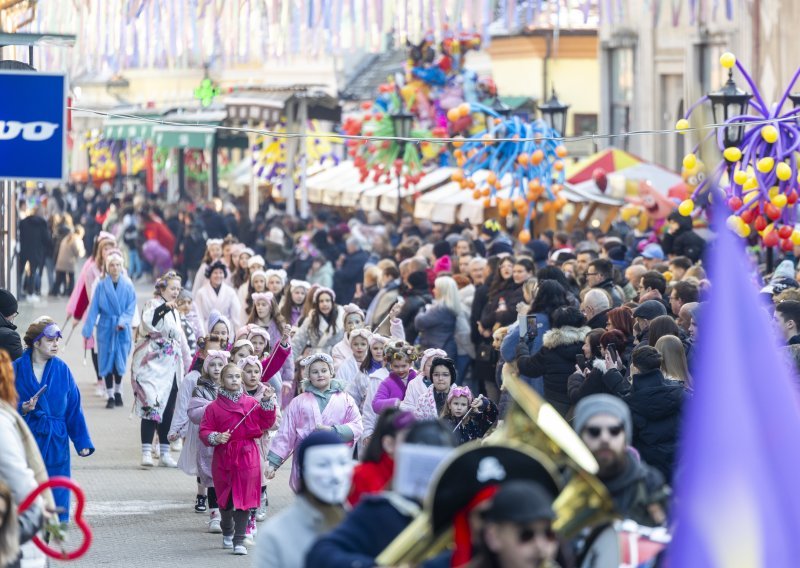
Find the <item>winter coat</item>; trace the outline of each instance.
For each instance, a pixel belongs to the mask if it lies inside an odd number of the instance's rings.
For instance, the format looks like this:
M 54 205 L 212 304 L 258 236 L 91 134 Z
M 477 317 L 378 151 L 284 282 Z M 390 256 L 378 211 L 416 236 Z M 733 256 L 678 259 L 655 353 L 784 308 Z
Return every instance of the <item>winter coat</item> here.
M 456 385 L 452 383 L 447 392 L 437 393 L 431 384 L 422 395 L 418 397 L 413 412 L 416 420 L 435 420 L 439 418 L 446 404 L 446 400 L 449 393 Z M 401 406 L 405 403 L 405 398 Z
M 342 441 L 351 446 L 361 438 L 363 427 L 361 415 L 354 399 L 343 390 L 341 384 L 333 380 L 328 390 L 323 392 L 308 384 L 305 392 L 294 398 L 284 410 L 283 417 L 277 434 L 273 441 L 268 458 L 271 466 L 277 468 L 290 457 L 304 439 L 316 430 L 317 425 L 331 426 Z M 290 486 L 295 493 L 300 489 L 300 474 L 297 460 L 292 460 Z
M 84 256 L 85 252 L 82 241 L 73 233 L 62 239 L 59 245 L 57 257 L 55 265 L 55 269 L 60 272 L 74 273 L 77 261 Z
M 484 398 L 480 413 L 471 412 L 468 418 L 462 422 L 462 418 L 448 417 L 444 419 L 450 428 L 454 431 L 458 445 L 462 445 L 471 441 L 483 438 L 498 419 L 498 408 L 489 398 Z
M 377 420 L 377 416 L 372 407 L 372 403 L 379 387 L 389 374 L 388 369 L 381 367 L 370 373 L 359 372 L 347 387 L 347 391 L 354 399 L 362 415 L 362 419 L 363 429 L 362 438 L 370 437 L 374 431 Z
M 661 244 L 664 254 L 670 256 L 685 256 L 691 259 L 695 263 L 702 259 L 703 252 L 706 244 L 705 240 L 692 230 L 692 218 L 681 216 L 678 221 L 680 228 L 673 234 L 668 234 L 663 235 Z
M 500 354 L 504 361 L 515 362 L 517 345 L 520 343 L 519 324 L 512 324 L 509 328 L 509 330 L 501 345 Z M 550 329 L 550 325 L 549 316 L 544 313 L 531 314 L 536 316 L 537 326 L 537 335 L 531 340 L 526 340 L 529 351 L 531 355 L 539 352 L 542 348 L 544 336 Z M 530 381 L 539 377 L 531 377 L 520 370 L 521 378 L 530 384 Z
M 630 392 L 624 399 L 630 408 L 633 421 L 633 439 L 632 444 L 639 452 L 643 460 L 660 471 L 669 484 L 672 477 L 679 435 L 681 413 L 685 392 L 682 386 L 675 384 L 667 384 L 660 369 L 634 375 Z
M 417 407 L 419 401 L 427 392 L 432 383 L 431 381 L 427 379 L 419 372 L 414 379 L 408 382 L 406 393 L 399 407 L 401 410 L 409 412 L 414 412 Z
M 225 283 L 221 284 L 219 291 L 215 291 L 208 281 L 201 288 L 194 293 L 194 306 L 199 316 L 201 322 L 205 327 L 212 311 L 217 310 L 231 322 L 234 330 L 239 328 L 241 312 L 241 307 L 237 293 L 230 286 Z M 205 330 L 206 333 L 210 330 Z
M 52 246 L 52 240 L 46 220 L 37 214 L 33 214 L 19 221 L 18 225 L 20 249 L 19 252 L 19 261 L 23 266 L 26 262 L 30 262 L 33 267 L 43 266 L 46 258 Z
M 200 441 L 200 428 L 206 409 L 217 397 L 217 386 L 208 379 L 200 377 L 189 401 L 187 412 L 189 420 L 195 425 L 198 438 Z M 196 448 L 196 472 L 201 484 L 206 487 L 214 487 L 213 472 L 213 448 L 201 442 Z
M 363 250 L 359 250 L 354 253 L 345 255 L 344 261 L 341 267 L 335 271 L 333 288 L 338 301 L 342 306 L 351 302 L 355 293 L 356 285 L 363 281 L 364 267 L 369 256 L 368 252 Z
M 348 359 L 352 359 L 353 353 L 346 333 L 343 338 L 332 348 L 331 353 L 334 363 L 334 370 L 338 372 L 341 367 Z M 391 338 L 395 339 L 406 340 L 405 331 L 402 322 L 399 318 L 395 318 L 390 321 Z
M 609 278 L 604 280 L 595 286 L 593 287 L 604 290 L 611 295 L 612 304 L 612 308 L 620 307 L 623 302 L 623 296 L 620 292 L 620 289 L 614 284 L 613 279 Z
M 319 317 L 319 324 L 317 329 L 311 329 L 312 319 L 311 314 L 305 319 L 292 340 L 292 347 L 295 357 L 304 357 L 306 349 L 310 348 L 312 352 L 319 352 L 330 353 L 335 345 L 344 338 L 344 333 L 343 310 L 337 306 L 333 306 L 337 312 L 335 324 L 335 333 L 332 326 L 329 326 L 323 317 Z
M 521 284 L 517 284 L 510 278 L 500 289 L 490 294 L 488 301 L 482 310 L 480 318 L 481 323 L 484 329 L 494 330 L 496 326 L 501 327 L 507 326 L 516 321 L 517 315 L 517 304 L 524 301 L 524 298 Z
M 411 369 L 407 377 L 403 379 L 392 373 L 381 383 L 372 401 L 372 409 L 378 415 L 386 408 L 398 407 L 403 400 L 409 383 L 417 376 L 416 370 Z
M 98 374 L 103 377 L 113 373 L 121 376 L 125 374 L 132 343 L 132 321 L 136 308 L 136 294 L 133 284 L 127 276 L 121 274 L 115 286 L 110 276 L 105 276 L 97 283 L 82 331 L 83 338 L 89 339 L 97 326 L 96 338 L 98 355 Z
M 325 568 L 366 567 L 375 566 L 377 557 L 411 522 L 420 513 L 420 507 L 415 503 L 389 491 L 375 495 L 366 495 L 336 528 L 321 537 L 310 549 L 304 565 L 308 568 Z
M 455 336 L 456 331 L 457 315 L 447 307 L 435 302 L 431 307 L 417 314 L 414 321 L 415 326 L 419 332 L 418 343 L 421 349 L 438 348 L 442 349 L 446 352 L 448 357 L 454 360 L 458 354 Z
M 350 492 L 347 500 L 351 507 L 356 505 L 364 495 L 378 493 L 384 490 L 391 482 L 394 470 L 394 461 L 390 455 L 384 452 L 378 462 L 362 462 L 355 466 L 352 477 L 352 482 Z
M 197 476 L 197 457 L 199 442 L 199 426 L 189 419 L 188 410 L 194 390 L 200 377 L 200 372 L 195 370 L 188 373 L 184 378 L 179 387 L 172 420 L 170 427 L 169 436 L 176 435 L 184 439 L 177 466 L 186 474 L 192 476 Z
M 307 281 L 311 284 L 317 284 L 322 287 L 332 288 L 334 284 L 334 269 L 332 264 L 326 261 L 316 272 L 309 271 L 307 278 Z
M 385 336 L 390 334 L 389 323 L 385 318 L 399 297 L 400 279 L 391 282 L 380 290 L 368 309 L 366 316 L 366 324 L 377 333 Z
M 571 405 L 567 390 L 567 379 L 575 371 L 576 359 L 577 355 L 581 353 L 585 337 L 591 330 L 587 327 L 576 328 L 569 326 L 552 329 L 544 335 L 542 349 L 534 355 L 529 355 L 528 345 L 523 342 L 519 343 L 517 349 L 517 362 L 520 372 L 531 377 L 543 376 L 545 399 L 549 402 L 558 403 L 557 408 L 563 408 Z
M 581 399 L 593 394 L 614 394 L 606 385 L 602 378 L 606 372 L 606 362 L 602 359 L 595 359 L 591 362 L 592 366 L 587 376 L 582 373 L 576 372 L 569 376 L 568 381 L 568 390 L 569 398 L 572 404 L 577 404 Z
M 23 350 L 21 339 L 17 331 L 17 327 L 4 316 L 0 313 L 0 349 L 4 349 L 8 354 L 12 361 L 21 357 Z
M 207 407 L 201 422 L 199 434 L 202 443 L 213 448 L 212 474 L 219 504 L 224 507 L 231 501 L 235 510 L 244 510 L 259 507 L 262 478 L 261 458 L 258 448 L 257 441 L 274 423 L 276 419 L 275 400 L 271 399 L 259 403 L 252 397 L 240 391 L 238 400 L 234 401 L 223 393 Z M 223 444 L 214 444 L 210 437 L 213 433 L 232 432 L 228 442 Z
M 401 309 L 399 316 L 403 323 L 406 338 L 409 343 L 414 344 L 418 335 L 418 331 L 415 325 L 415 318 L 420 311 L 427 305 L 433 302 L 432 296 L 427 289 L 411 289 L 405 297 L 405 302 Z

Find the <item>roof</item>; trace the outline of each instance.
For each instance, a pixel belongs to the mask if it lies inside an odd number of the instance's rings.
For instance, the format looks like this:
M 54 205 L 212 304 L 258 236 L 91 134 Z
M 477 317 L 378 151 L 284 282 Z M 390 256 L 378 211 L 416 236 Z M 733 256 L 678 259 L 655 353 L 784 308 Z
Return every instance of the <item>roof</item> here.
M 340 91 L 339 95 L 342 100 L 353 101 L 364 101 L 374 99 L 380 85 L 386 82 L 387 78 L 395 73 L 404 71 L 404 66 L 407 59 L 407 52 L 405 48 L 366 56 L 350 76 L 346 77 L 344 88 Z

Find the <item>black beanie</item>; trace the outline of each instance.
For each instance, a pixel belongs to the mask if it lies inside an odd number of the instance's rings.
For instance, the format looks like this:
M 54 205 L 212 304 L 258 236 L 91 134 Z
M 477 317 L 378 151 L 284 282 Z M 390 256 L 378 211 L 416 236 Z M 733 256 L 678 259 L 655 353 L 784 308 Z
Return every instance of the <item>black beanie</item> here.
M 9 317 L 18 312 L 18 303 L 13 294 L 6 290 L 0 288 L 0 313 L 5 317 Z
M 416 290 L 427 290 L 428 288 L 427 271 L 415 271 L 408 275 L 407 279 L 409 287 Z
M 449 242 L 445 240 L 443 240 L 434 244 L 433 249 L 434 254 L 437 259 L 451 254 L 451 246 Z

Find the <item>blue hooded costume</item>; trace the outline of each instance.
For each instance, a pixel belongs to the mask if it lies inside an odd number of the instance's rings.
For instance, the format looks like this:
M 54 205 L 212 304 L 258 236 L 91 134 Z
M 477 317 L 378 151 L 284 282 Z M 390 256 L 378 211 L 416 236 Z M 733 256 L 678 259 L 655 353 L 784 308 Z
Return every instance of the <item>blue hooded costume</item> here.
M 65 362 L 57 357 L 50 359 L 45 365 L 41 382 L 36 377 L 33 371 L 31 356 L 31 349 L 26 349 L 21 357 L 13 362 L 16 389 L 20 400 L 18 410 L 22 415 L 22 403 L 31 399 L 44 385 L 49 386 L 39 397 L 36 407 L 30 412 L 24 415 L 24 419 L 32 432 L 43 458 L 49 476 L 71 476 L 69 442 L 71 439 L 77 452 L 88 448 L 90 456 L 94 449 L 82 410 L 80 393 L 71 372 Z M 54 497 L 57 506 L 64 509 L 58 514 L 62 521 L 67 521 L 69 514 L 69 491 L 65 489 L 53 489 Z

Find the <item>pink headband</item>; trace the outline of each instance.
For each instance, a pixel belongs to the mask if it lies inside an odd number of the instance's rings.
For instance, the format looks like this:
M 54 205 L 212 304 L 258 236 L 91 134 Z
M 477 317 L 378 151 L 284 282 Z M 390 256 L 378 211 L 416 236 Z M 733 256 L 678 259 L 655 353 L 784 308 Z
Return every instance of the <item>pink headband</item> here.
M 268 269 L 266 273 L 268 279 L 273 276 L 279 277 L 282 283 L 285 283 L 287 276 L 286 271 L 279 269 Z
M 263 337 L 266 341 L 268 346 L 270 342 L 270 338 L 269 334 L 267 330 L 259 326 L 253 326 L 250 330 L 246 339 L 251 340 L 255 336 L 259 336 Z
M 229 360 L 230 354 L 229 352 L 220 350 L 210 350 L 206 355 L 205 361 L 203 363 L 203 372 L 206 373 L 208 372 L 208 367 L 212 361 L 217 360 L 221 360 L 223 364 L 227 364 Z
M 368 339 L 370 347 L 371 347 L 378 343 L 383 343 L 383 344 L 387 343 L 390 339 L 389 338 L 376 333 L 371 335 L 369 339 Z
M 352 342 L 354 338 L 359 337 L 365 338 L 369 344 L 372 338 L 372 334 L 369 330 L 365 329 L 355 329 L 350 334 L 349 341 Z
M 115 248 L 110 250 L 107 254 L 105 262 L 106 266 L 108 265 L 112 258 L 117 257 L 121 262 L 125 262 L 124 261 L 122 253 L 118 248 Z
M 336 296 L 333 290 L 329 288 L 321 286 L 315 290 L 313 297 L 313 303 L 317 303 L 318 298 L 321 293 L 326 293 L 330 294 L 333 302 L 336 300 Z
M 420 370 L 424 369 L 425 365 L 427 361 L 437 357 L 441 357 L 443 358 L 447 357 L 447 353 L 441 349 L 435 348 L 429 348 L 424 351 L 421 358 L 420 366 Z
M 448 404 L 452 399 L 460 397 L 466 397 L 470 404 L 473 400 L 473 395 L 469 387 L 465 386 L 454 386 L 450 391 L 447 398 Z
M 234 344 L 232 348 L 231 352 L 234 352 L 243 347 L 248 347 L 252 350 L 254 350 L 252 343 L 248 339 L 238 339 Z
M 262 364 L 258 357 L 252 355 L 244 358 L 240 360 L 237 364 L 241 370 L 248 366 L 257 366 L 260 372 L 262 369 Z
M 270 303 L 274 300 L 274 296 L 272 292 L 265 292 L 261 293 L 254 293 L 250 296 L 254 304 L 257 302 L 262 300 Z
M 247 324 L 239 328 L 236 332 L 235 339 L 237 340 L 241 338 L 247 338 L 254 327 L 258 327 L 254 324 Z
M 365 315 L 362 309 L 356 305 L 351 303 L 344 306 L 343 305 L 344 315 L 345 318 L 350 315 L 355 314 L 359 314 L 365 320 Z
M 311 284 L 303 280 L 299 280 L 293 279 L 290 282 L 290 288 L 296 288 L 298 287 L 303 288 L 307 291 L 311 288 Z
M 251 268 L 256 265 L 263 266 L 267 265 L 266 264 L 262 256 L 258 255 L 255 255 L 248 259 L 248 268 Z
M 96 238 L 98 243 L 103 240 L 111 240 L 116 242 L 116 237 L 112 234 L 108 232 L 104 231 L 102 231 L 98 233 L 97 238 Z
M 206 243 L 207 247 L 209 247 L 213 245 L 217 245 L 222 246 L 224 241 L 222 240 L 224 239 L 207 239 Z
M 254 279 L 254 278 L 258 276 L 263 277 L 265 281 L 267 280 L 266 273 L 262 270 L 256 270 L 251 273 L 250 278 L 251 285 Z

